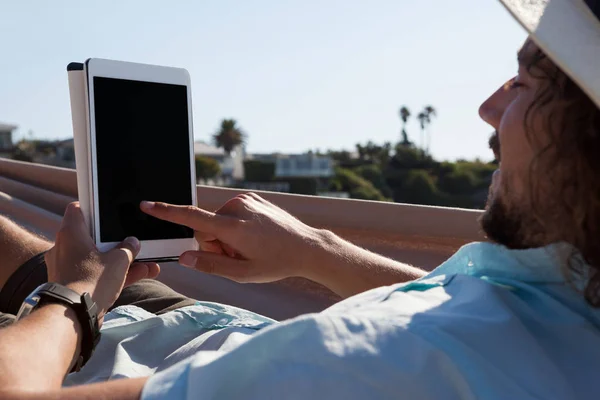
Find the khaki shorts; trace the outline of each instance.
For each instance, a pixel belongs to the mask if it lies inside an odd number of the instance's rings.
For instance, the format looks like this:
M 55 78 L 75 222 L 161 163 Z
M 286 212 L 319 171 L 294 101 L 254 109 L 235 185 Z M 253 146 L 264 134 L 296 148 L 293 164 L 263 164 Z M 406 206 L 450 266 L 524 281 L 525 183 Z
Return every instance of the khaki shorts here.
M 36 288 L 47 281 L 47 272 L 43 252 L 33 257 L 18 268 L 10 277 L 0 292 L 0 328 L 12 324 L 24 299 Z M 162 283 L 154 280 L 144 279 L 124 289 L 112 308 L 124 305 L 135 305 L 147 311 L 158 315 L 178 308 L 193 305 L 196 301 L 178 293 Z

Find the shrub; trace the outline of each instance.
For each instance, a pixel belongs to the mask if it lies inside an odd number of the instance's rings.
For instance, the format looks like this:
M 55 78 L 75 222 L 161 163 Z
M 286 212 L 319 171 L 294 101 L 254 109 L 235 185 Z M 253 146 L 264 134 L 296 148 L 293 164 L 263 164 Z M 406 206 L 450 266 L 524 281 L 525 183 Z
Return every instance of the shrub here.
M 317 180 L 314 178 L 282 178 L 276 180 L 279 182 L 286 182 L 290 184 L 290 193 L 300 194 L 305 195 L 317 195 Z
M 404 203 L 428 205 L 447 205 L 447 195 L 439 191 L 436 185 L 434 178 L 429 174 L 427 170 L 421 169 L 414 169 L 410 170 L 391 170 L 389 179 L 394 182 L 393 191 L 394 201 Z
M 425 170 L 417 169 L 409 171 L 404 187 L 404 197 L 409 203 L 418 204 L 438 205 L 440 201 L 438 190 L 432 177 Z
M 395 150 L 396 151 L 390 162 L 393 167 L 399 169 L 413 169 L 417 168 L 422 169 L 429 169 L 433 167 L 436 162 L 432 158 L 430 155 L 424 154 L 423 150 L 417 148 L 412 146 L 398 145 Z
M 261 161 L 257 160 L 246 160 L 244 162 L 245 180 L 249 182 L 269 182 L 273 180 L 275 176 L 276 167 L 274 162 Z
M 363 178 L 372 183 L 372 185 L 380 191 L 384 196 L 388 198 L 392 196 L 392 192 L 386 181 L 385 177 L 380 167 L 376 165 L 365 165 L 355 169 L 354 172 Z
M 215 177 L 220 174 L 221 170 L 219 163 L 215 160 L 211 158 L 202 156 L 196 156 L 195 160 L 196 174 L 197 178 L 210 179 Z
M 336 175 L 334 179 L 337 183 L 335 183 L 343 189 L 341 190 L 348 192 L 351 198 L 368 200 L 383 201 L 389 201 L 374 185 L 351 170 L 340 168 L 336 168 Z
M 438 182 L 438 186 L 441 190 L 453 195 L 474 193 L 478 188 L 479 179 L 476 176 L 472 170 L 466 169 L 457 169 L 448 174 L 440 175 Z

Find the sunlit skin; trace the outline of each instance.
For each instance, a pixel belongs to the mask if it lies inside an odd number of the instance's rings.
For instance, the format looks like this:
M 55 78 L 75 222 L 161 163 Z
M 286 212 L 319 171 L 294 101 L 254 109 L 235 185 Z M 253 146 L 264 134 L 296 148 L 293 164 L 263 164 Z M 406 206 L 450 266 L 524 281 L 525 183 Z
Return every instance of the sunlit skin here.
M 482 104 L 479 110 L 480 117 L 496 130 L 497 140 L 490 140 L 497 147 L 492 149 L 500 162 L 498 170 L 494 173 L 485 214 L 482 219 L 482 226 L 490 239 L 513 248 L 525 248 L 545 245 L 555 240 L 555 235 L 541 228 L 531 215 L 532 190 L 551 191 L 544 183 L 543 177 L 532 174 L 532 164 L 539 151 L 548 141 L 548 133 L 542 127 L 541 121 L 547 116 L 544 109 L 537 111 L 531 115 L 532 131 L 526 132 L 525 124 L 526 113 L 535 100 L 538 92 L 546 83 L 533 75 L 526 67 L 527 61 L 538 48 L 533 42 L 527 41 L 518 54 L 519 65 L 518 74 L 503 85 Z M 547 207 L 549 211 L 552 207 L 549 200 L 546 204 L 536 204 L 536 207 Z

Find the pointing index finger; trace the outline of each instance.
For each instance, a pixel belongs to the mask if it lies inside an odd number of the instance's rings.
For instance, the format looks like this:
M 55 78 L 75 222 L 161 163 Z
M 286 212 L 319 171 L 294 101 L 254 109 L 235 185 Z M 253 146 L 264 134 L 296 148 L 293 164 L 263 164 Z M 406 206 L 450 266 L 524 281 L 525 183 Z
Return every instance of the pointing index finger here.
M 171 205 L 167 203 L 142 201 L 140 205 L 141 210 L 146 213 L 157 218 L 170 222 L 186 226 L 200 232 L 211 233 L 220 233 L 230 228 L 233 221 L 230 217 L 226 217 L 192 206 Z

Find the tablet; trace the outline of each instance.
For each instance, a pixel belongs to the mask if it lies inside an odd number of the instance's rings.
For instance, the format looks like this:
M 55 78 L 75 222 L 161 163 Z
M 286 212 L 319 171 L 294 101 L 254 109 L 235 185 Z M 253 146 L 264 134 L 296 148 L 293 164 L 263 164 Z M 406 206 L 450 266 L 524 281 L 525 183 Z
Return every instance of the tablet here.
M 198 248 L 193 231 L 189 228 L 160 220 L 143 213 L 138 206 L 142 200 L 155 201 L 181 205 L 197 205 L 194 155 L 190 76 L 185 69 L 140 64 L 100 59 L 88 59 L 84 65 L 88 143 L 90 218 L 91 232 L 99 250 L 104 251 L 114 247 L 128 236 L 135 236 L 142 242 L 138 260 L 174 260 L 185 251 Z

